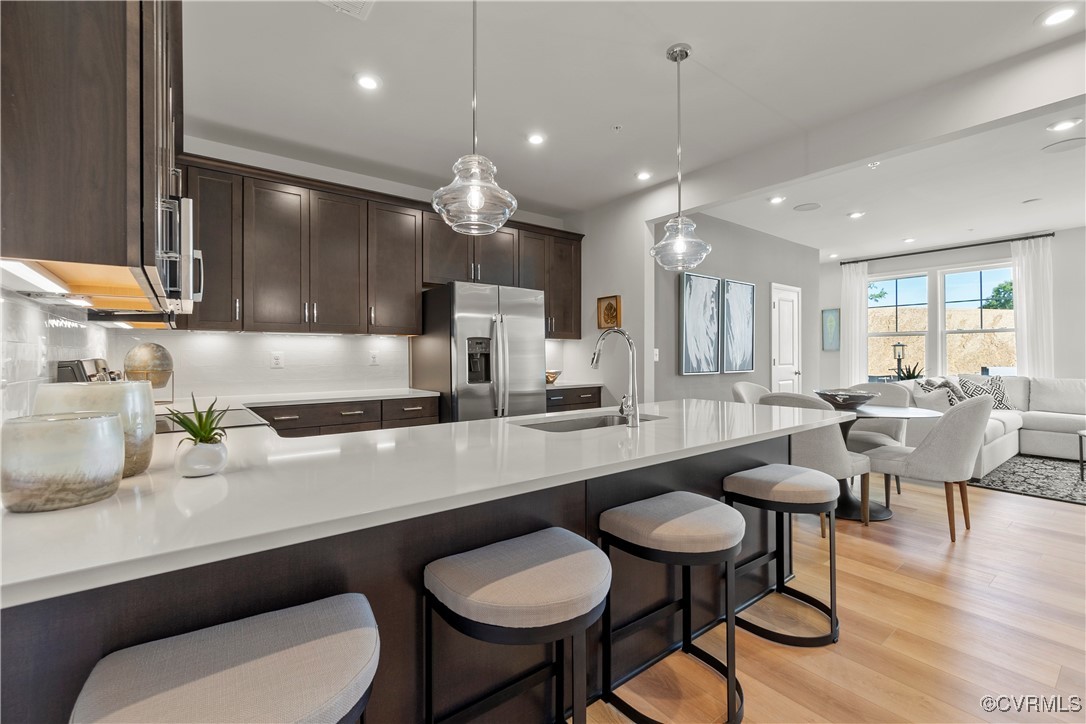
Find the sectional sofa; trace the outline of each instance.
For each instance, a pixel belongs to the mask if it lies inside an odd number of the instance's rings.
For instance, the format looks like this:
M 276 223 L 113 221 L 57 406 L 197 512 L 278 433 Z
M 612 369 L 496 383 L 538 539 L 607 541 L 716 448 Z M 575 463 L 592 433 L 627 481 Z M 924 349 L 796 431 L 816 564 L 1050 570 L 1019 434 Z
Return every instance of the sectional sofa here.
M 1011 410 L 993 410 L 985 431 L 984 442 L 974 468 L 973 477 L 980 478 L 1016 454 L 1034 455 L 1078 460 L 1078 431 L 1086 428 L 1086 380 L 1006 376 L 1002 378 Z M 905 445 L 916 447 L 934 426 L 936 419 L 914 419 L 907 423 Z M 916 406 L 917 380 L 907 380 L 898 383 L 910 391 L 910 405 Z M 981 385 L 991 379 L 980 375 L 960 375 Z M 958 377 L 950 376 L 956 382 Z

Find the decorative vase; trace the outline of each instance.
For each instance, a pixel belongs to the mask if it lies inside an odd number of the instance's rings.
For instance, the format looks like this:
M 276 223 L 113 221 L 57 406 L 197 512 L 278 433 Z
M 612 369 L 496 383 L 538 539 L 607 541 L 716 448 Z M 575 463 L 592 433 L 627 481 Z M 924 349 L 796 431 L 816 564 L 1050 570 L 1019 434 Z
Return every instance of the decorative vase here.
M 34 413 L 39 414 L 86 411 L 112 412 L 118 414 L 124 431 L 124 478 L 144 472 L 150 466 L 155 434 L 155 415 L 151 383 L 147 381 L 129 381 L 125 382 L 57 383 L 40 385 L 35 398 Z
M 226 466 L 228 455 L 225 443 L 198 443 L 194 444 L 187 440 L 180 443 L 175 454 L 174 468 L 183 477 L 190 478 L 208 476 L 221 472 Z
M 15 513 L 48 511 L 85 505 L 108 498 L 116 492 L 121 481 L 125 461 L 124 432 L 119 416 L 114 413 L 84 412 L 29 416 L 5 420 L 2 429 L 3 456 L 0 460 L 0 491 L 4 507 Z

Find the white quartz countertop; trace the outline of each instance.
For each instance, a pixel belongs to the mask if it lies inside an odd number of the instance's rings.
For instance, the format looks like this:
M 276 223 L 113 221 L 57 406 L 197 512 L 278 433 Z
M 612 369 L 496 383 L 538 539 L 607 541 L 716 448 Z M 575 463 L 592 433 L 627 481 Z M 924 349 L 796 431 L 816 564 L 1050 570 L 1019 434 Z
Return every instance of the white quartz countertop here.
M 584 387 L 596 387 L 601 388 L 605 385 L 601 383 L 582 383 L 559 381 L 545 385 L 547 389 L 575 388 Z
M 410 388 L 293 392 L 291 393 L 275 392 L 211 397 L 196 397 L 197 404 L 204 407 L 216 399 L 216 409 L 267 406 L 275 403 L 298 404 L 350 401 L 365 401 L 391 399 L 433 397 L 439 396 L 439 392 Z M 177 398 L 173 404 L 156 406 L 156 413 L 164 413 L 170 408 L 191 412 L 191 399 Z
M 105 501 L 67 510 L 28 514 L 3 513 L 0 522 L 3 567 L 0 579 L 0 605 L 7 607 L 525 493 L 755 442 L 853 419 L 853 413 L 696 400 L 642 404 L 641 413 L 664 416 L 633 429 L 614 427 L 562 433 L 544 432 L 523 427 L 536 421 L 600 415 L 602 409 L 300 438 L 280 438 L 267 426 L 229 430 L 229 464 L 222 474 L 196 479 L 180 478 L 171 465 L 178 434 L 159 434 L 149 472 L 124 480 L 118 493 Z

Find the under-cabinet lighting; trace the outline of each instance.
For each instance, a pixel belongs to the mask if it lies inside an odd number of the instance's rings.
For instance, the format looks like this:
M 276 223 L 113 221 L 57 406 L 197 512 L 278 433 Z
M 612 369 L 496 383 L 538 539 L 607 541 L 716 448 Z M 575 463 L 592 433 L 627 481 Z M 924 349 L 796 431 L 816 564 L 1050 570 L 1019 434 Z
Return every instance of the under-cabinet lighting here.
M 18 277 L 43 292 L 55 294 L 68 294 L 69 288 L 48 272 L 35 264 L 5 259 L 0 261 L 0 268 Z

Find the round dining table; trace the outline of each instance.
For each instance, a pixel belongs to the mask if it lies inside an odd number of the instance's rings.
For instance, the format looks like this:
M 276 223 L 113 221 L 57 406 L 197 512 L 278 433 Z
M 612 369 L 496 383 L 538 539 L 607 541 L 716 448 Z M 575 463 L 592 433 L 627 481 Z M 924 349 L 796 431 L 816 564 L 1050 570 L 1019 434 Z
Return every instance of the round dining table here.
M 924 408 L 888 406 L 865 404 L 856 408 L 844 411 L 854 412 L 856 417 L 840 424 L 843 436 L 847 444 L 848 433 L 858 419 L 917 419 L 942 417 L 941 412 Z M 861 520 L 861 501 L 856 498 L 847 481 L 840 481 L 840 492 L 836 517 L 851 520 Z M 883 521 L 892 518 L 892 510 L 888 507 L 869 500 L 869 521 Z

